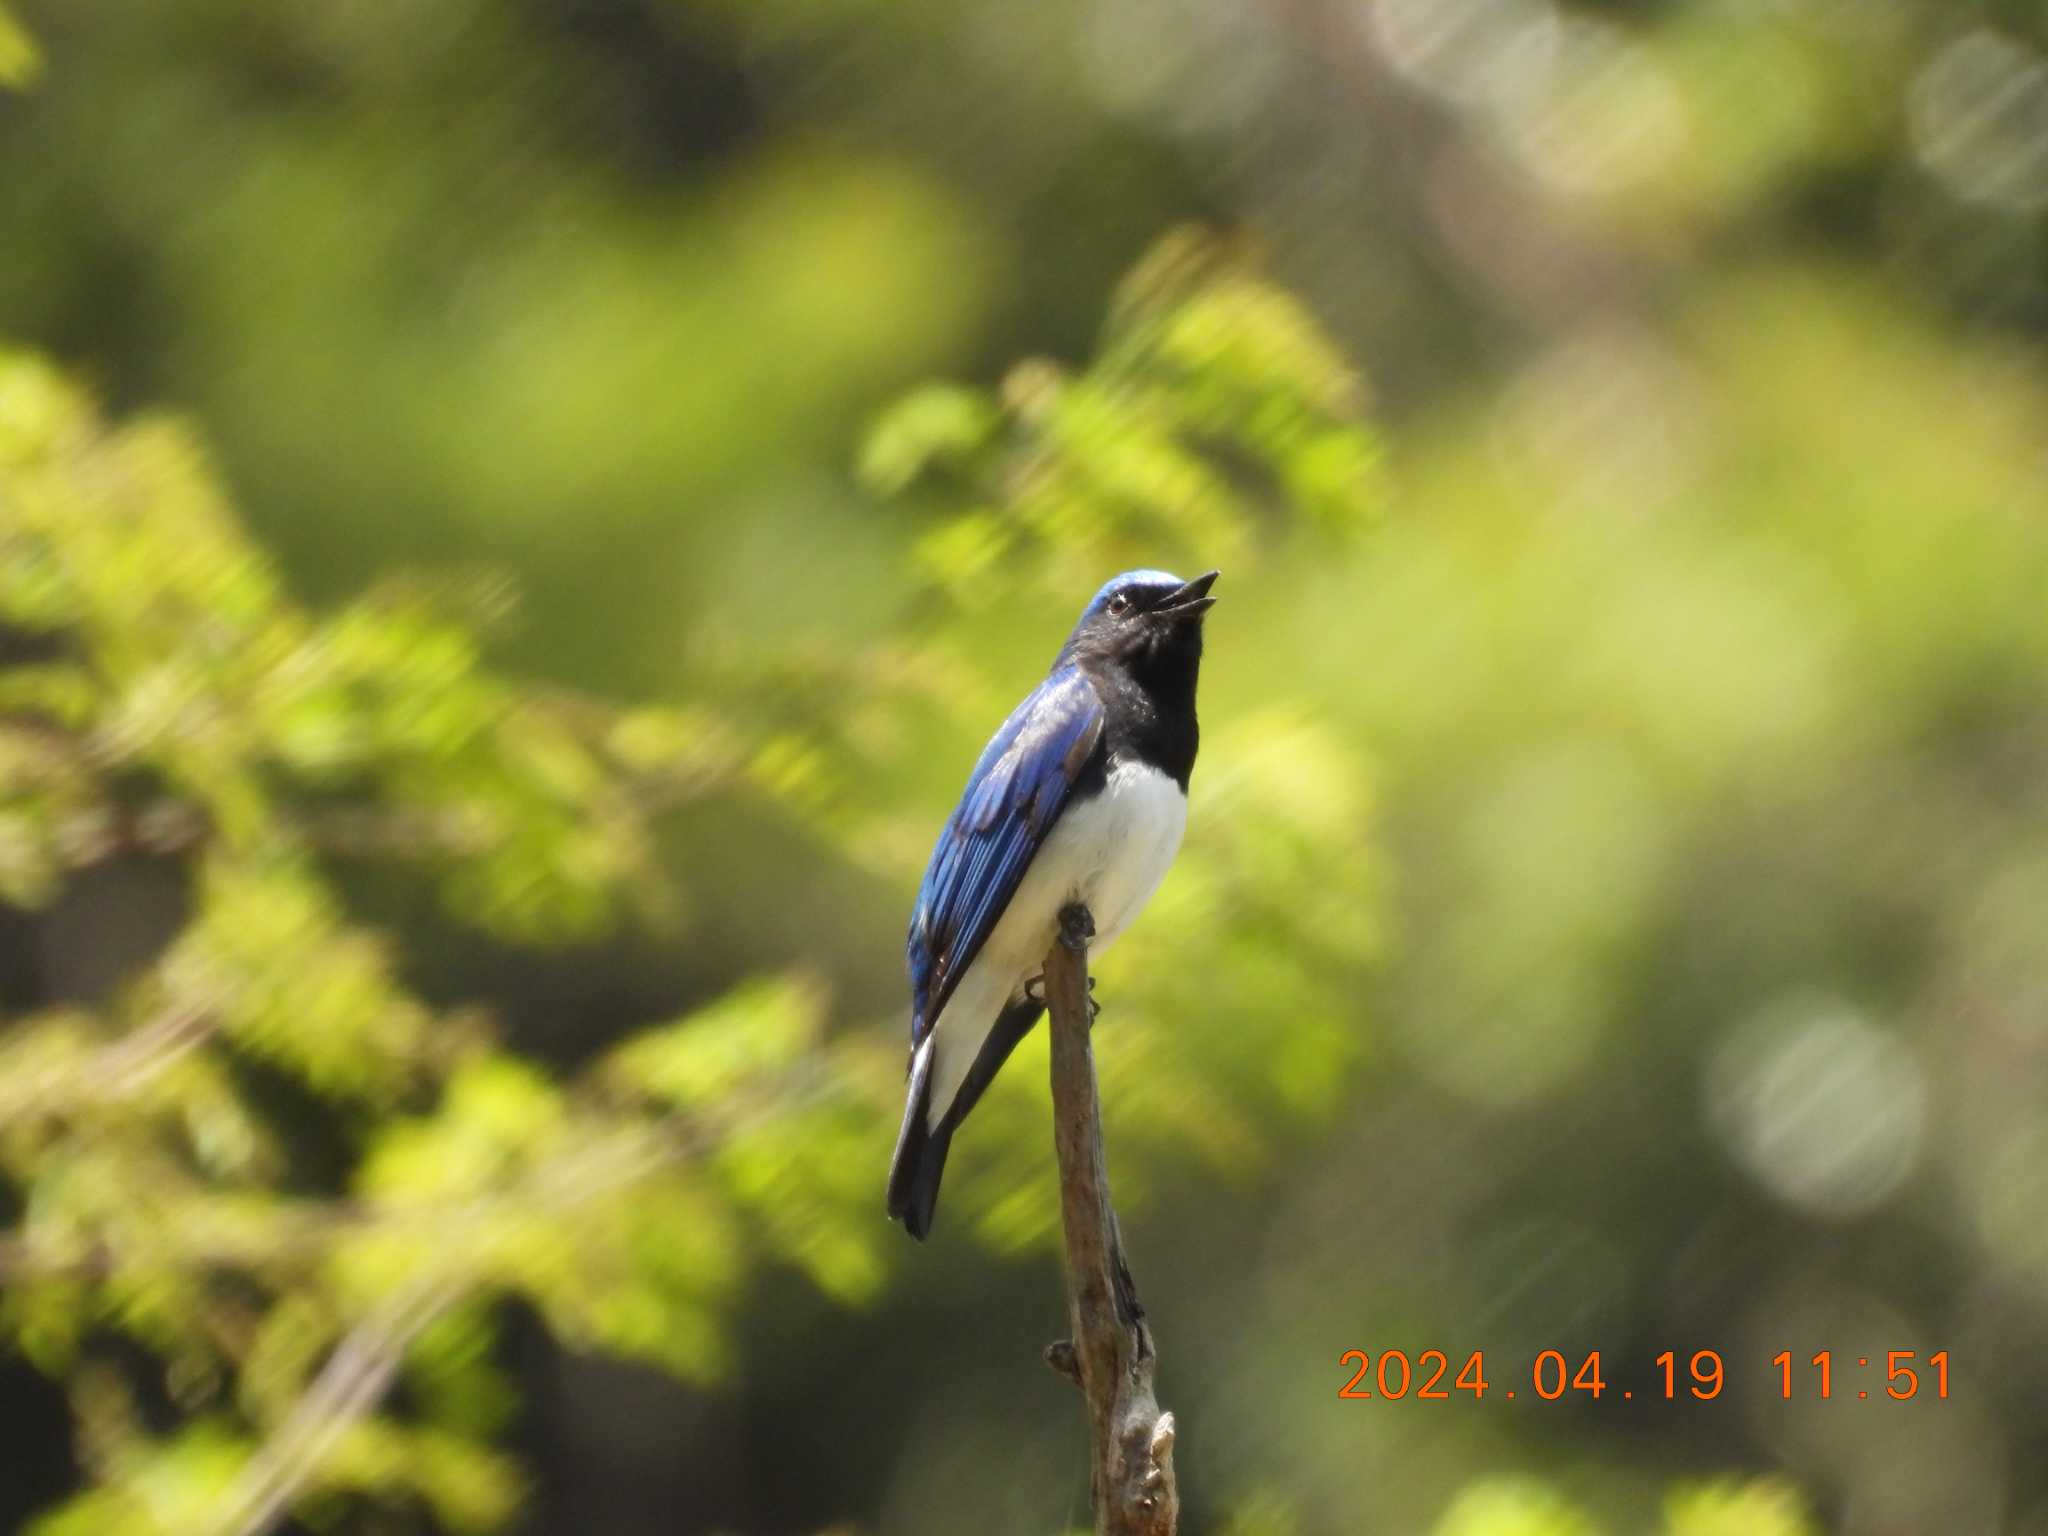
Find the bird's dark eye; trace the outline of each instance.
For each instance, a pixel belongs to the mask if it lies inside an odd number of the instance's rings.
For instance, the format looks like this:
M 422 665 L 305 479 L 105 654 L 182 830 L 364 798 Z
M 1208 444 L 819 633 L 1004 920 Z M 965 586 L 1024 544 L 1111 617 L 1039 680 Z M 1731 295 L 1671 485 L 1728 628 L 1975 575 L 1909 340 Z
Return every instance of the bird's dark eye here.
M 1108 612 L 1113 616 L 1121 616 L 1129 612 L 1132 606 L 1132 600 L 1128 593 L 1119 591 L 1111 596 L 1108 605 Z

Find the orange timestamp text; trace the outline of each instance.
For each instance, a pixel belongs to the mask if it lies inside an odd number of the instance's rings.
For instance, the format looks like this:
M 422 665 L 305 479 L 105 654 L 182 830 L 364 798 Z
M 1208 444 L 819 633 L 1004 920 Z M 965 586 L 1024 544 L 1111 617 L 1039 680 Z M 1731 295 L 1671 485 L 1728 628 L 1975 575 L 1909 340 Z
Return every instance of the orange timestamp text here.
M 1721 1394 L 1728 1374 L 1720 1351 L 1700 1349 L 1683 1358 L 1669 1349 L 1655 1356 L 1640 1387 L 1606 1379 L 1601 1351 L 1591 1351 L 1575 1363 L 1559 1350 L 1541 1350 L 1530 1363 L 1525 1378 L 1517 1371 L 1511 1380 L 1489 1380 L 1483 1351 L 1472 1351 L 1454 1371 L 1450 1352 L 1429 1348 L 1412 1357 L 1404 1350 L 1368 1351 L 1352 1348 L 1339 1354 L 1338 1364 L 1350 1373 L 1338 1390 L 1339 1399 L 1449 1401 L 1462 1392 L 1477 1402 L 1492 1394 L 1514 1400 L 1521 1380 L 1538 1400 L 1600 1399 L 1605 1393 L 1630 1398 L 1712 1400 Z M 1780 1397 L 1911 1399 L 1922 1394 L 1943 1400 L 1949 1397 L 1949 1352 L 1944 1350 L 1921 1356 L 1910 1350 L 1890 1350 L 1881 1356 L 1838 1356 L 1824 1349 L 1801 1361 L 1784 1349 L 1769 1360 Z

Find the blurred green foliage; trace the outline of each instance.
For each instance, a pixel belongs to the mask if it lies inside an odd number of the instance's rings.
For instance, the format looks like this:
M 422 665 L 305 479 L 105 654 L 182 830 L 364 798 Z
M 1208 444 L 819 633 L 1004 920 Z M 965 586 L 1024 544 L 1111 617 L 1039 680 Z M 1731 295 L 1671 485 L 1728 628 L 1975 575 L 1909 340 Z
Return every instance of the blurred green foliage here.
M 1058 1326 L 1041 1042 L 1028 1044 L 958 1147 L 938 1236 L 913 1253 L 876 1208 L 902 1077 L 901 921 L 932 836 L 983 736 L 1047 662 L 1081 597 L 1123 566 L 1220 567 L 1188 847 L 1149 915 L 1102 965 L 1100 1055 L 1117 1192 L 1162 1347 L 1191 1527 L 1260 1536 L 1386 1531 L 1783 1532 L 2048 1531 L 2048 1055 L 2048 519 L 2047 30 L 2034 2 L 1194 0 L 522 3 L 0 0 L 0 1319 L 12 1372 L 0 1371 L 0 1509 L 70 1533 L 238 1530 L 288 1507 L 303 1530 L 944 1531 L 1036 1532 L 1084 1523 L 1077 1414 L 1035 1355 Z M 1338 1403 L 1348 1347 L 1483 1349 L 1496 1379 L 1596 1349 L 1637 1402 Z M 1951 1399 L 1859 1403 L 1845 1359 L 1952 1350 Z M 1728 1357 L 1718 1399 L 1644 1406 L 1647 1360 L 1710 1345 Z M 1838 1352 L 1835 1401 L 1779 1398 L 1771 1355 Z
M 512 1510 L 518 1479 L 468 1434 L 435 1421 L 365 1420 L 383 1394 L 348 1382 L 394 1375 L 416 1337 L 433 1396 L 475 1401 L 487 1348 L 437 1349 L 427 1332 L 507 1291 L 529 1297 L 565 1335 L 704 1376 L 726 1365 L 718 1322 L 741 1271 L 745 1180 L 717 1164 L 743 1156 L 754 1115 L 788 1109 L 822 1145 L 845 1106 L 779 1100 L 766 1089 L 815 1038 L 818 1007 L 787 991 L 750 991 L 643 1043 L 583 1086 L 564 1087 L 505 1054 L 480 1020 L 433 1010 L 405 983 L 393 942 L 352 920 L 332 878 L 337 861 L 401 858 L 437 884 L 453 913 L 516 942 L 573 941 L 649 885 L 647 802 L 688 797 L 744 770 L 744 757 L 683 718 L 615 711 L 512 682 L 482 667 L 472 626 L 398 590 L 318 619 L 291 601 L 227 508 L 195 445 L 176 425 L 150 420 L 111 430 L 47 364 L 16 353 L 0 359 L 0 614 L 17 653 L 5 670 L 5 889 L 16 905 L 47 905 L 75 874 L 118 859 L 163 858 L 185 873 L 183 927 L 97 1009 L 71 1004 L 12 1020 L 0 1064 L 9 1110 L 2 1157 L 23 1213 L 4 1250 L 6 1330 L 33 1362 L 71 1383 L 86 1467 L 100 1486 L 45 1523 L 53 1531 L 232 1530 L 267 1501 L 418 1495 L 453 1529 L 496 1525 Z M 359 1162 L 325 1198 L 309 1190 L 279 1118 L 324 1117 Z M 722 1076 L 714 1063 L 738 1016 L 752 1025 L 794 1019 Z M 152 1436 L 143 1404 L 168 1391 L 186 1427 Z M 140 1376 L 115 1364 L 124 1336 L 160 1361 Z M 716 1085 L 716 1107 L 676 1095 L 694 1075 Z M 630 773 L 610 744 L 622 732 L 637 740 Z M 680 1043 L 660 1073 L 646 1052 Z
M 0 86 L 21 86 L 33 80 L 41 65 L 41 57 L 33 39 L 7 7 L 0 5 Z
M 240 527 L 194 441 L 165 420 L 107 427 L 80 391 L 31 354 L 0 357 L 0 616 L 17 654 L 5 668 L 4 883 L 17 907 L 47 906 L 79 872 L 122 859 L 166 859 L 186 875 L 182 928 L 99 1008 L 69 1004 L 14 1019 L 0 1044 L 5 1166 L 23 1213 L 1 1252 L 8 1336 L 37 1366 L 70 1384 L 92 1486 L 36 1529 L 104 1534 L 232 1530 L 295 1510 L 413 1499 L 450 1530 L 500 1525 L 520 1497 L 517 1473 L 490 1445 L 492 1304 L 518 1296 L 569 1346 L 642 1358 L 693 1381 L 731 1370 L 728 1316 L 763 1259 L 789 1261 L 839 1301 L 867 1300 L 883 1278 L 876 1158 L 896 1114 L 897 1049 L 871 1033 L 828 1033 L 828 998 L 814 980 L 764 977 L 601 1054 L 566 1082 L 507 1051 L 483 1017 L 433 1008 L 405 983 L 403 951 L 352 916 L 336 873 L 352 861 L 401 861 L 437 887 L 448 913 L 513 945 L 573 944 L 629 911 L 656 922 L 676 910 L 652 861 L 650 817 L 720 793 L 765 797 L 851 851 L 895 848 L 900 807 L 845 787 L 892 782 L 893 730 L 865 752 L 834 729 L 852 699 L 872 726 L 940 704 L 950 730 L 990 718 L 1004 687 L 922 621 L 841 665 L 833 715 L 807 679 L 784 704 L 621 708 L 503 676 L 481 661 L 477 595 L 394 586 L 323 617 L 298 606 Z M 1211 839 L 1166 904 L 1180 944 L 1193 935 L 1219 963 L 1218 978 L 1180 980 L 1154 941 L 1103 1060 L 1138 1192 L 1149 1160 L 1190 1154 L 1241 1171 L 1275 1114 L 1327 1116 L 1356 1053 L 1341 1005 L 1372 951 L 1375 886 L 1357 765 L 1328 734 L 1277 706 L 1218 733 L 1215 801 L 1285 804 L 1256 837 Z M 1038 542 L 1003 556 L 1047 593 L 1175 524 L 1183 490 L 1215 455 L 1237 452 L 1265 474 L 1188 512 L 1200 535 L 1241 543 L 1249 520 L 1304 507 L 1341 533 L 1367 513 L 1367 490 L 1329 480 L 1333 462 L 1367 470 L 1374 449 L 1334 356 L 1287 297 L 1184 236 L 1171 289 L 1141 270 L 1131 300 L 1156 338 L 1114 330 L 1103 362 L 1070 383 L 1108 421 L 1158 419 L 1134 471 L 1099 424 L 1029 443 L 1016 497 L 963 515 Z M 1045 1169 L 1042 1094 L 1027 1051 L 955 1180 L 988 1237 L 1011 1248 L 1048 1239 L 1058 1205 Z M 325 1117 L 354 1160 L 330 1195 L 309 1191 L 278 1116 Z M 1313 910 L 1289 901 L 1308 867 L 1338 842 L 1354 845 L 1353 877 Z M 145 1403 L 164 1392 L 182 1427 L 152 1434 Z M 402 1367 L 419 1410 L 377 1411 Z M 1243 1022 L 1277 1002 L 1294 1025 L 1262 1036 Z M 1261 402 L 1239 442 L 1222 397 Z M 934 589 L 974 590 L 971 571 L 934 567 Z M 1116 484 L 1099 503 L 1036 484 Z M 958 527 L 942 527 L 930 548 L 964 548 Z
M 1781 1484 L 1760 1480 L 1743 1484 L 1725 1483 L 1681 1487 L 1667 1497 L 1659 1536 L 1809 1536 L 1811 1530 L 1797 1497 Z M 1598 1536 L 1604 1526 L 1538 1482 L 1503 1479 L 1476 1484 L 1460 1494 L 1434 1528 L 1432 1536 Z

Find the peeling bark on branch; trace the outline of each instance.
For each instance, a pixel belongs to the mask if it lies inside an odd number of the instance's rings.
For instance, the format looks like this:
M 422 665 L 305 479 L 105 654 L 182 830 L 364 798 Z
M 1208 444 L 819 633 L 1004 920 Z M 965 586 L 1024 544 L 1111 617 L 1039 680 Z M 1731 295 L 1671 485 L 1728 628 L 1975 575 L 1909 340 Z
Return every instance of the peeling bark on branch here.
M 1047 1348 L 1047 1364 L 1079 1385 L 1086 1400 L 1091 1442 L 1091 1485 L 1098 1536 L 1174 1536 L 1180 1507 L 1172 1461 L 1175 1418 L 1159 1409 L 1154 1392 L 1155 1347 L 1121 1247 L 1105 1169 L 1099 1100 L 1091 1047 L 1086 945 L 1094 926 L 1085 908 L 1071 907 L 1062 915 L 1062 933 L 1045 960 L 1045 993 L 1050 1013 L 1052 1098 L 1064 1234 L 1071 1337 Z

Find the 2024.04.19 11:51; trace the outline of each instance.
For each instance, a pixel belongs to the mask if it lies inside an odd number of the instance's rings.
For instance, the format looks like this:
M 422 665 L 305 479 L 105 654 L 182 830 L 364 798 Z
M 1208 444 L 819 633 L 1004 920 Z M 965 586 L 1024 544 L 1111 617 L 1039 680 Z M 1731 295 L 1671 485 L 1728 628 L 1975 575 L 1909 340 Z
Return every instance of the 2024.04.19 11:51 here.
M 1443 1381 L 1451 1372 L 1450 1356 L 1440 1350 L 1425 1350 L 1412 1359 L 1401 1349 L 1373 1353 L 1353 1348 L 1340 1354 L 1339 1365 L 1356 1367 L 1337 1393 L 1343 1399 L 1449 1401 L 1458 1391 L 1482 1401 L 1490 1389 L 1506 1399 L 1516 1398 L 1516 1388 L 1487 1380 L 1483 1351 L 1471 1351 L 1447 1387 Z M 1726 1382 L 1725 1360 L 1718 1351 L 1705 1349 L 1694 1352 L 1686 1362 L 1682 1388 L 1677 1352 L 1666 1350 L 1652 1361 L 1655 1377 L 1643 1394 L 1647 1398 L 1712 1400 L 1720 1395 Z M 1544 1350 L 1535 1357 L 1529 1369 L 1530 1386 L 1538 1400 L 1557 1401 L 1571 1394 L 1597 1399 L 1616 1388 L 1604 1378 L 1600 1351 L 1589 1352 L 1574 1370 L 1561 1350 Z M 1922 1381 L 1915 1350 L 1894 1350 L 1886 1353 L 1883 1397 L 1902 1402 L 1921 1393 Z M 1805 1362 L 1816 1374 L 1810 1378 L 1812 1395 L 1825 1401 L 1834 1398 L 1833 1352 L 1823 1349 Z M 1949 1396 L 1949 1353 L 1944 1350 L 1927 1355 L 1922 1363 L 1930 1373 L 1934 1397 L 1944 1400 Z M 1795 1360 L 1788 1349 L 1770 1360 L 1779 1372 L 1779 1396 L 1789 1401 L 1795 1394 Z M 1634 1388 L 1619 1387 L 1619 1397 L 1634 1399 Z M 1857 1367 L 1869 1369 L 1872 1357 L 1858 1356 Z M 1870 1399 L 1870 1389 L 1857 1389 L 1858 1399 Z

